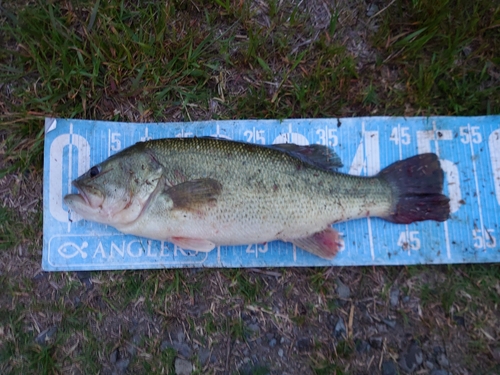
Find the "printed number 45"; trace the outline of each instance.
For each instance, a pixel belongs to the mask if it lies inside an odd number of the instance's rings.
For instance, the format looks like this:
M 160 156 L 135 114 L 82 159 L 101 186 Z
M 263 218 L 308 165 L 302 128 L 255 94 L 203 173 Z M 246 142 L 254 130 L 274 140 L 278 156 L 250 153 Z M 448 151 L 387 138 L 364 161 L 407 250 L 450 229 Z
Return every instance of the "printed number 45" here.
M 421 247 L 421 242 L 419 237 L 419 232 L 417 231 L 411 231 L 407 232 L 405 231 L 400 233 L 400 235 L 398 239 L 397 245 L 401 247 L 405 250 L 419 250 Z
M 404 145 L 409 145 L 411 140 L 408 127 L 394 127 L 392 130 L 389 140 L 392 141 L 397 145 L 401 144 Z

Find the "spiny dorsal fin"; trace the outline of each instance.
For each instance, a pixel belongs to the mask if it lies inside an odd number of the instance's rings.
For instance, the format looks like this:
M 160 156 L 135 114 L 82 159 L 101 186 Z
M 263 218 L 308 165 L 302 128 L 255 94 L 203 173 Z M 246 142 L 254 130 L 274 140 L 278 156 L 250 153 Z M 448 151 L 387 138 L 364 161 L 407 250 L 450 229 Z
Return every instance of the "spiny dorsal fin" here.
M 322 169 L 336 169 L 342 167 L 343 165 L 339 156 L 332 150 L 329 147 L 317 144 L 303 146 L 290 143 L 285 143 L 283 144 L 278 144 L 270 145 L 269 147 L 285 152 L 299 159 L 304 162 Z

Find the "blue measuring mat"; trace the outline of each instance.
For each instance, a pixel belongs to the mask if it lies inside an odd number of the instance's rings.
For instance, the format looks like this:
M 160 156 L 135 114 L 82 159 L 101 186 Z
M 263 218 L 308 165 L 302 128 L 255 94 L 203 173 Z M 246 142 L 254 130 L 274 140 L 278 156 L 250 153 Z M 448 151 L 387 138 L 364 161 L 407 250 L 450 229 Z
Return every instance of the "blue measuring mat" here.
M 500 261 L 500 116 L 478 117 L 380 117 L 325 119 L 260 120 L 213 121 L 182 123 L 130 123 L 46 118 L 44 168 L 44 206 L 43 269 L 49 271 L 198 267 L 252 267 L 396 265 L 493 262 Z M 83 220 L 73 213 L 69 213 L 63 202 L 65 194 L 77 192 L 70 182 L 94 165 L 138 141 L 161 138 L 210 136 L 263 144 L 286 143 L 328 145 L 338 153 L 345 166 L 338 171 L 355 175 L 373 175 L 393 162 L 421 153 L 433 152 L 438 155 L 445 174 L 444 194 L 450 196 L 451 218 L 443 223 L 427 221 L 407 225 L 393 224 L 377 218 L 360 219 L 333 225 L 343 235 L 344 245 L 334 260 L 321 259 L 290 244 L 278 241 L 264 244 L 250 244 L 243 246 L 221 246 L 208 253 L 187 251 L 169 243 L 122 234 L 111 227 Z

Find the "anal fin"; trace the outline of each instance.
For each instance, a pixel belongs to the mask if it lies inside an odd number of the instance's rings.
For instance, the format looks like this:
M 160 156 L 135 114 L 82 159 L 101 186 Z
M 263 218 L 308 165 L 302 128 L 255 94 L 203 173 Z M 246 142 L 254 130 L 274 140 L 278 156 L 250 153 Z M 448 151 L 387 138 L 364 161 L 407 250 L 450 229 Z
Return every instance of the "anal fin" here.
M 210 241 L 202 239 L 189 238 L 181 237 L 172 237 L 167 240 L 183 249 L 187 250 L 191 250 L 203 252 L 209 252 L 215 248 L 215 244 Z
M 342 240 L 338 232 L 331 228 L 324 229 L 326 230 L 315 233 L 308 237 L 295 239 L 290 241 L 296 246 L 325 259 L 331 259 L 337 254 L 339 250 L 342 245 Z

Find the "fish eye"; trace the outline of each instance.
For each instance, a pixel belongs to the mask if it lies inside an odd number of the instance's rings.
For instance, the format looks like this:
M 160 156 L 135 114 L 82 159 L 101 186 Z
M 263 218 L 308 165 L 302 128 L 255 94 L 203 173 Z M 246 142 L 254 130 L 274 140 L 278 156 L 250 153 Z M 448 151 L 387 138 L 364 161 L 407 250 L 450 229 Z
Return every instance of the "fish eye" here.
M 100 172 L 100 168 L 98 166 L 94 166 L 90 169 L 90 173 L 89 173 L 91 178 L 96 177 Z

